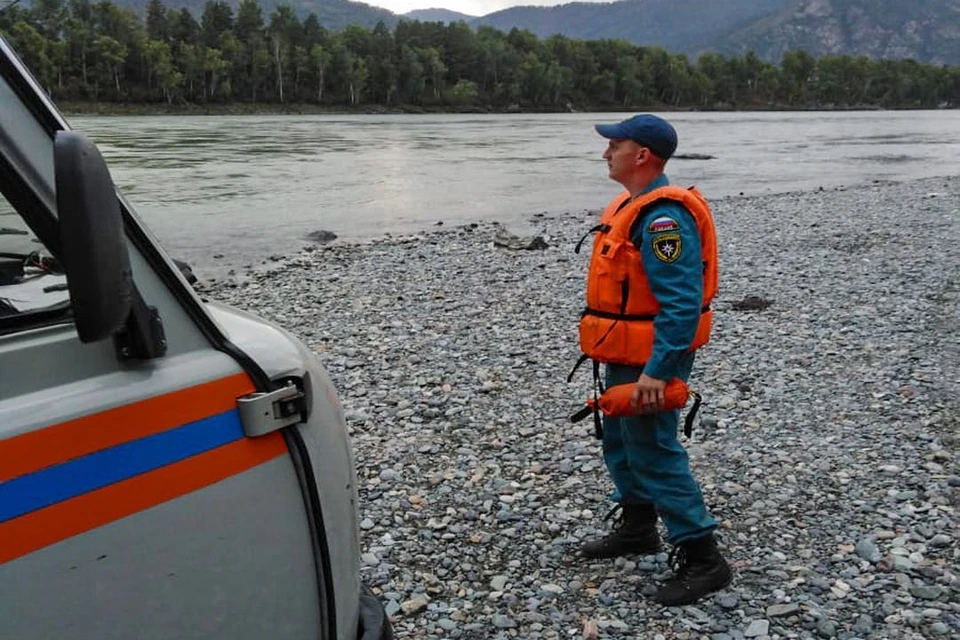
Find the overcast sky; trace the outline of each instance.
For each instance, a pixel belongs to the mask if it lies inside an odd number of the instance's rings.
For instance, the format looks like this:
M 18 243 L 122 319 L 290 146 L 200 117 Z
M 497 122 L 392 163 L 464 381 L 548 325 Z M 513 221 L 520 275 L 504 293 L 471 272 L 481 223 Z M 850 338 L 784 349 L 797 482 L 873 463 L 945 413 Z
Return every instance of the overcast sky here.
M 415 9 L 438 8 L 443 8 L 475 16 L 480 16 L 512 6 L 523 5 L 530 5 L 549 6 L 568 3 L 573 0 L 360 0 L 369 4 L 386 8 L 398 14 L 402 14 Z M 588 1 L 611 1 L 609 0 L 584 0 Z

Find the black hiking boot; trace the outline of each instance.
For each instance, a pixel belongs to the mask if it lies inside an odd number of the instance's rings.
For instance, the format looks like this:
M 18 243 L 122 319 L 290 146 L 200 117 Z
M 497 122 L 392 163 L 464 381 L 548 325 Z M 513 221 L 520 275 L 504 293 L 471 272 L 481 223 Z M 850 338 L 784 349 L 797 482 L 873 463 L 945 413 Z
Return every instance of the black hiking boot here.
M 670 554 L 669 563 L 675 575 L 659 589 L 653 598 L 659 603 L 666 606 L 675 606 L 693 604 L 705 595 L 721 589 L 729 585 L 732 579 L 732 573 L 729 566 L 718 550 L 713 534 L 704 537 L 686 541 L 675 547 Z
M 614 520 L 613 531 L 602 538 L 586 542 L 582 547 L 581 552 L 586 558 L 610 558 L 634 554 L 641 555 L 655 554 L 662 549 L 660 537 L 656 527 L 657 514 L 652 504 L 624 504 L 614 507 L 603 520 L 607 520 L 620 510 L 620 515 Z

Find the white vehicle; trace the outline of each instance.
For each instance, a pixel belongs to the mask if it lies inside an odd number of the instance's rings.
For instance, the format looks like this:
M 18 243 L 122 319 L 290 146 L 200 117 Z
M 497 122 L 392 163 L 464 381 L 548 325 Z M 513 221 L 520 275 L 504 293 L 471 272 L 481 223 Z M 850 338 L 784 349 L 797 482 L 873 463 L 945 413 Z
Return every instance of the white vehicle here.
M 70 128 L 7 43 L 0 41 L 0 637 L 21 640 L 243 638 L 350 640 L 391 638 L 390 624 L 380 603 L 360 582 L 356 484 L 352 453 L 334 387 L 313 353 L 289 333 L 252 315 L 201 299 L 116 190 L 97 148 Z

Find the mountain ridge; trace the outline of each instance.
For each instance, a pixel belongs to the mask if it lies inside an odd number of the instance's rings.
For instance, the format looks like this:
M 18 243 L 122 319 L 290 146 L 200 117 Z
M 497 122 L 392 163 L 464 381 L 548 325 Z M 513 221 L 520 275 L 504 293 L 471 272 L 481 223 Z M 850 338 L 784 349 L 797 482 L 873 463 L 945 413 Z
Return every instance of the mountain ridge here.
M 865 55 L 871 58 L 906 59 L 952 65 L 960 65 L 960 0 L 913 0 L 907 4 L 899 0 L 724 0 L 722 4 L 714 0 L 622 0 L 604 3 L 576 2 L 553 6 L 517 6 L 477 17 L 441 8 L 418 10 L 401 15 L 354 0 L 293 0 L 289 3 L 302 18 L 313 12 L 325 28 L 337 31 L 352 23 L 372 29 L 380 21 L 392 28 L 401 20 L 448 23 L 462 21 L 475 28 L 483 24 L 507 32 L 514 28 L 528 30 L 543 39 L 556 34 L 583 40 L 622 39 L 638 45 L 658 46 L 668 51 L 695 57 L 708 51 L 738 56 L 752 50 L 762 59 L 777 63 L 787 50 L 803 50 L 815 57 L 834 54 Z M 163 0 L 166 6 L 177 9 L 188 8 L 199 18 L 206 0 Z M 116 0 L 118 5 L 135 7 L 143 16 L 147 0 Z M 271 13 L 284 0 L 260 0 L 267 21 Z M 240 0 L 226 0 L 235 13 Z
M 480 17 L 451 10 L 440 8 L 429 8 L 410 11 L 401 15 L 402 19 L 418 20 L 422 22 L 441 22 L 448 23 L 461 21 L 470 22 Z

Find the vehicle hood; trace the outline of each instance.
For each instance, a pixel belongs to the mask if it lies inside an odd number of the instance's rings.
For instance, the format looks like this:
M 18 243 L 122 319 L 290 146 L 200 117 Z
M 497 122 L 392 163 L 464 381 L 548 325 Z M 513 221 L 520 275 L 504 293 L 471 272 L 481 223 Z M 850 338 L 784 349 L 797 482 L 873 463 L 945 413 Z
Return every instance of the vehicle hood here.
M 282 328 L 254 315 L 218 302 L 207 302 L 207 308 L 231 342 L 241 349 L 257 363 L 271 379 L 287 375 L 296 375 L 311 367 L 305 360 L 305 351 L 296 338 Z

